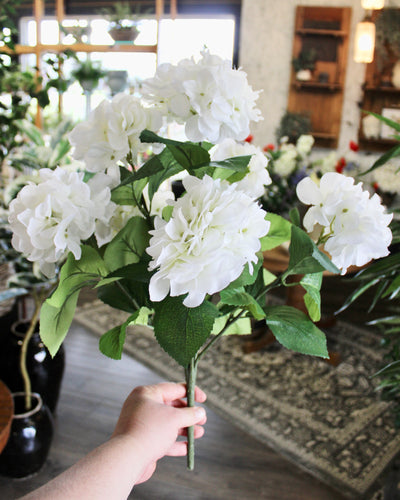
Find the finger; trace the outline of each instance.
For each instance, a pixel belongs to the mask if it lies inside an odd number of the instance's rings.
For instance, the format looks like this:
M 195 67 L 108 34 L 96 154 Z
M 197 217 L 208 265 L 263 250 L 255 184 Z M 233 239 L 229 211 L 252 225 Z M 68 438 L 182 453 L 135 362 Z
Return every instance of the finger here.
M 201 438 L 204 434 L 205 430 L 203 429 L 205 428 L 200 425 L 195 425 L 194 428 L 194 438 L 196 439 Z M 180 429 L 179 434 L 181 436 L 187 436 L 187 428 L 182 428 L 184 429 Z
M 166 453 L 165 455 L 174 457 L 183 456 L 187 455 L 187 442 L 185 441 L 176 441 L 169 449 Z
M 203 390 L 196 386 L 195 389 L 195 401 L 200 402 L 198 403 L 203 403 L 205 402 L 207 398 L 206 394 Z
M 206 413 L 204 408 L 200 406 L 190 407 L 182 408 L 177 410 L 177 418 L 179 423 L 179 427 L 182 428 L 191 426 L 197 424 L 202 421 L 206 418 Z

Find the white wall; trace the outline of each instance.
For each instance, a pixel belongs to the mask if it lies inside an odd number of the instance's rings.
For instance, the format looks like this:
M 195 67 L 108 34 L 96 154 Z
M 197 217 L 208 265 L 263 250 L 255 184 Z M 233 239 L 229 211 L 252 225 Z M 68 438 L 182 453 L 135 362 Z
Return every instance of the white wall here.
M 361 97 L 361 88 L 365 74 L 365 64 L 355 63 L 353 59 L 355 25 L 364 18 L 365 12 L 361 7 L 361 0 L 243 0 L 239 61 L 242 68 L 247 72 L 249 81 L 254 90 L 264 89 L 257 101 L 265 120 L 252 126 L 255 144 L 261 146 L 275 141 L 275 130 L 287 106 L 292 54 L 292 50 L 296 5 L 343 7 L 352 7 L 348 60 L 344 93 L 341 129 L 338 151 L 347 151 L 349 140 L 357 140 L 360 112 L 357 104 Z M 386 5 L 392 7 L 400 7 L 400 0 L 386 0 Z

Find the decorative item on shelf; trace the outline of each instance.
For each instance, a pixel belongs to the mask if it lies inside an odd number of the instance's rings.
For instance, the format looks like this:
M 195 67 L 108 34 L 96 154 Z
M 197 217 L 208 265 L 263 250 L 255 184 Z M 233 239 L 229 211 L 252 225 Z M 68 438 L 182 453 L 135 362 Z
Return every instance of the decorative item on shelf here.
M 110 23 L 108 32 L 115 42 L 134 42 L 139 34 L 140 15 L 132 13 L 130 5 L 128 2 L 120 2 L 116 1 L 111 8 L 104 8 L 101 12 Z M 140 5 L 138 2 L 136 5 L 137 13 L 140 9 Z
M 68 24 L 65 20 L 64 23 L 60 26 L 60 30 L 66 35 L 66 39 L 62 41 L 65 44 L 69 42 L 68 38 L 72 38 L 73 43 L 88 43 L 91 32 L 91 27 L 87 25 L 87 21 L 84 22 L 85 24 L 76 23 L 72 25 Z
M 311 121 L 309 115 L 302 113 L 297 113 L 286 111 L 282 117 L 278 126 L 275 132 L 276 138 L 278 144 L 281 142 L 282 138 L 287 138 L 287 142 L 294 144 L 299 139 L 301 135 L 308 135 L 311 131 Z
M 308 81 L 312 79 L 312 72 L 314 71 L 317 54 L 316 49 L 305 50 L 307 49 L 302 49 L 297 57 L 292 60 L 293 67 L 296 75 L 296 79 L 300 81 Z
M 369 63 L 373 61 L 375 45 L 375 41 L 376 31 L 375 25 L 370 16 L 366 16 L 363 21 L 358 23 L 356 28 L 354 48 L 354 61 L 358 63 Z
M 369 140 L 374 139 L 379 139 L 381 132 L 381 121 L 372 115 L 369 114 L 362 118 L 362 133 L 365 138 Z
M 77 58 L 75 66 L 71 72 L 71 76 L 77 80 L 80 84 L 83 90 L 88 93 L 92 92 L 99 84 L 100 79 L 104 77 L 107 74 L 105 70 L 102 69 L 101 65 L 101 61 L 92 61 L 88 56 L 83 62 Z
M 113 96 L 120 92 L 124 91 L 128 84 L 128 72 L 125 70 L 113 70 L 107 72 L 106 83 L 111 91 L 111 95 Z
M 17 478 L 24 478 L 39 471 L 46 461 L 51 445 L 53 434 L 53 419 L 49 410 L 42 400 L 39 394 L 34 393 L 30 394 L 31 410 L 26 410 L 25 404 L 26 394 L 21 392 L 17 392 L 12 394 L 14 405 L 14 410 L 9 437 L 6 446 L 0 454 L 0 474 L 8 477 Z

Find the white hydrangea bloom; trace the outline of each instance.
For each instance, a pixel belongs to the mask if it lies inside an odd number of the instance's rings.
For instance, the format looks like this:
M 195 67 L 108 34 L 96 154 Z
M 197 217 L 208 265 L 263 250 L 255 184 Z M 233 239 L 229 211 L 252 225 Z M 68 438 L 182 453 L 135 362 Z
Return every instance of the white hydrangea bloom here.
M 315 141 L 314 137 L 312 135 L 308 135 L 302 134 L 298 139 L 296 143 L 296 148 L 300 156 L 303 158 L 307 157 L 310 154 Z
M 12 243 L 15 249 L 23 254 L 32 262 L 39 262 L 42 272 L 48 276 L 54 273 L 56 263 L 64 258 L 68 252 L 72 252 L 77 260 L 81 255 L 81 241 L 85 240 L 93 234 L 97 217 L 105 217 L 107 209 L 105 205 L 110 196 L 105 192 L 92 193 L 89 185 L 83 181 L 83 173 L 70 172 L 58 166 L 55 170 L 40 169 L 40 183 L 26 185 L 19 193 L 16 199 L 10 203 L 9 212 L 9 221 L 13 234 Z
M 274 169 L 275 173 L 282 177 L 287 177 L 295 170 L 297 163 L 298 152 L 294 144 L 283 144 L 280 150 L 280 157 L 274 160 Z
M 149 145 L 140 142 L 139 137 L 141 132 L 145 129 L 156 131 L 162 126 L 161 114 L 156 110 L 145 107 L 137 97 L 124 93 L 120 93 L 113 97 L 112 101 L 104 100 L 91 112 L 87 120 L 75 126 L 68 136 L 71 144 L 74 148 L 73 153 L 74 158 L 85 162 L 86 168 L 89 172 L 98 173 L 114 167 L 117 162 L 124 159 L 130 152 L 134 159 L 138 152 L 144 152 Z
M 248 166 L 249 172 L 244 178 L 237 183 L 237 188 L 241 190 L 254 199 L 260 198 L 264 193 L 264 186 L 268 185 L 272 182 L 267 168 L 268 164 L 268 160 L 260 148 L 246 142 L 244 143 L 238 142 L 232 139 L 225 139 L 224 141 L 210 149 L 209 153 L 212 160 L 219 161 L 238 156 L 252 155 Z
M 325 248 L 330 255 L 334 264 L 345 274 L 348 267 L 352 265 L 361 266 L 373 259 L 384 257 L 389 254 L 388 247 L 393 237 L 388 226 L 392 218 L 392 214 L 386 214 L 379 197 L 375 194 L 370 198 L 368 191 L 363 191 L 361 183 L 354 185 L 354 179 L 335 172 L 323 174 L 319 187 L 309 176 L 300 181 L 297 187 L 298 198 L 307 205 L 312 205 L 303 219 L 303 224 L 307 231 L 311 232 L 316 224 L 322 225 L 322 235 L 326 241 Z
M 377 183 L 380 190 L 384 192 L 400 194 L 400 162 L 396 163 L 392 160 L 376 169 L 372 173 L 373 181 Z
M 265 218 L 265 212 L 248 196 L 233 184 L 206 176 L 202 180 L 188 175 L 183 181 L 186 193 L 173 204 L 172 218 L 167 222 L 156 216 L 155 225 L 147 252 L 152 258 L 150 270 L 159 269 L 151 278 L 149 288 L 151 301 L 162 301 L 169 292 L 171 296 L 188 294 L 183 303 L 188 307 L 200 306 L 207 294 L 213 294 L 223 289 L 240 276 L 247 262 L 250 267 L 257 261 L 256 253 L 261 249 L 260 238 L 268 233 L 270 224 Z
M 237 140 L 244 140 L 250 133 L 250 122 L 262 120 L 260 112 L 254 105 L 260 93 L 253 91 L 247 80 L 247 74 L 241 69 L 233 70 L 230 62 L 203 50 L 201 59 L 197 63 L 193 59 L 184 59 L 176 65 L 166 64 L 160 65 L 157 69 L 155 77 L 144 81 L 142 88 L 143 97 L 151 103 L 161 107 L 170 120 L 185 124 L 185 132 L 189 140 L 196 141 L 208 140 L 213 143 L 218 143 L 227 138 L 233 138 Z

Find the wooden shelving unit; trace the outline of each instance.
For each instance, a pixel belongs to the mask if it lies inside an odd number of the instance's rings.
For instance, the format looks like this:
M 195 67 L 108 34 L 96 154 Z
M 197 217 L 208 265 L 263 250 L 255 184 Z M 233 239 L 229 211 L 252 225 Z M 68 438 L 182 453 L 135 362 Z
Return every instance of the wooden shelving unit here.
M 154 53 L 157 57 L 158 49 L 158 36 L 159 28 L 157 25 L 157 43 L 153 45 L 138 45 L 133 43 L 115 43 L 111 45 L 99 45 L 87 43 L 61 44 L 61 32 L 58 44 L 43 44 L 41 38 L 41 22 L 44 16 L 44 6 L 45 0 L 33 0 L 33 12 L 36 25 L 36 45 L 32 46 L 17 44 L 14 51 L 12 53 L 17 55 L 36 54 L 36 67 L 40 74 L 42 55 L 50 52 L 59 53 L 68 49 L 77 52 L 93 53 L 98 52 L 123 52 Z M 57 23 L 61 24 L 65 18 L 65 7 L 64 0 L 56 0 L 55 7 Z M 155 8 L 156 18 L 159 23 L 164 14 L 164 0 L 155 0 Z M 170 12 L 172 18 L 176 15 L 177 7 L 177 0 L 171 0 Z M 36 118 L 36 125 L 41 126 L 40 108 Z M 60 95 L 60 110 L 62 97 Z
M 400 109 L 400 88 L 393 87 L 390 81 L 384 81 L 384 77 L 380 69 L 382 65 L 380 59 L 380 54 L 375 50 L 373 62 L 367 64 L 365 81 L 363 87 L 363 95 L 361 105 L 361 109 L 365 111 L 371 111 L 381 115 L 384 108 L 389 108 Z M 366 138 L 363 133 L 362 120 L 366 115 L 362 113 L 359 130 L 359 141 L 360 147 L 364 150 L 382 152 L 391 148 L 398 142 L 385 138 Z M 375 11 L 371 20 L 376 21 L 377 17 L 381 13 Z
M 339 138 L 348 47 L 348 37 L 350 26 L 351 8 L 315 7 L 298 6 L 296 10 L 296 17 L 293 46 L 293 58 L 297 57 L 303 49 L 307 50 L 314 49 L 318 55 L 312 79 L 308 81 L 298 81 L 295 72 L 292 68 L 291 81 L 288 102 L 288 111 L 308 115 L 311 120 L 312 134 L 316 140 L 317 146 L 335 148 Z M 323 77 L 328 81 L 319 81 Z

